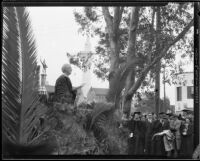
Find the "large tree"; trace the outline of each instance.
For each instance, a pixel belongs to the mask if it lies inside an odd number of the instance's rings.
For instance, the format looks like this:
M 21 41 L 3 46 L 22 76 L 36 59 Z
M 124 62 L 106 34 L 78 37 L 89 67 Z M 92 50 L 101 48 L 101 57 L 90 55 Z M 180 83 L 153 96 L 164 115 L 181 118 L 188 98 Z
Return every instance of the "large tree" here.
M 190 3 L 177 4 L 175 3 L 171 3 L 165 6 L 160 7 L 84 7 L 83 13 L 79 12 L 75 12 L 76 21 L 81 25 L 80 31 L 84 34 L 99 36 L 99 44 L 96 48 L 96 53 L 94 55 L 95 68 L 94 72 L 101 78 L 109 80 L 109 88 L 108 101 L 114 101 L 118 106 L 121 91 L 125 89 L 122 101 L 124 106 L 124 112 L 130 112 L 130 107 L 133 96 L 140 87 L 149 83 L 150 79 L 154 78 L 158 62 L 163 58 L 172 62 L 176 55 L 175 49 L 188 40 L 186 35 L 193 25 L 193 16 L 190 11 L 194 5 Z M 75 56 L 72 61 L 81 67 L 82 67 L 77 59 L 79 58 Z M 160 16 L 156 16 L 159 12 Z M 183 45 L 181 49 L 185 49 Z

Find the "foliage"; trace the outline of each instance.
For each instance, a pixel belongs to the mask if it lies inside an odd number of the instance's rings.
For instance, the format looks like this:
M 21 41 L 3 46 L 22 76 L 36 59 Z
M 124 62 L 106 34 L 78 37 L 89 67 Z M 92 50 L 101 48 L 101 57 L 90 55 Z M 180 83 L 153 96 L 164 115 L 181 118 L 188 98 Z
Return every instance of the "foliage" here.
M 145 93 L 143 97 L 144 98 L 138 99 L 138 100 L 134 105 L 138 111 L 142 111 L 140 112 L 145 113 L 155 112 L 155 94 L 152 92 L 147 92 L 149 93 Z M 164 99 L 160 99 L 160 111 L 165 112 L 167 112 L 167 110 L 172 110 L 170 106 L 170 102 L 169 98 L 165 98 L 165 102 L 164 103 Z
M 95 35 L 99 37 L 99 42 L 96 48 L 96 52 L 94 60 L 96 69 L 94 71 L 97 75 L 99 77 L 103 79 L 108 79 L 109 71 L 108 73 L 109 68 L 108 67 L 110 62 L 109 57 L 110 54 L 109 49 L 109 38 L 107 30 L 106 32 L 106 27 L 103 23 L 103 19 L 102 12 L 100 7 L 85 7 L 82 12 L 74 12 L 75 18 L 77 22 L 80 26 L 83 34 L 87 32 L 87 34 Z M 137 70 L 139 74 L 141 70 L 145 65 L 149 61 L 153 60 L 153 59 L 159 51 L 155 51 L 156 31 L 153 22 L 153 20 L 155 24 L 155 15 L 156 7 L 141 7 L 139 13 L 139 20 L 137 32 L 137 36 L 136 55 L 144 60 L 144 61 Z M 192 13 L 189 12 L 193 5 L 192 3 L 186 3 L 182 4 L 174 3 L 169 3 L 167 6 L 160 7 L 161 11 L 161 29 L 159 37 L 160 49 L 166 44 L 175 38 L 177 34 L 183 29 L 192 18 Z M 126 60 L 127 54 L 128 32 L 128 28 L 130 21 L 130 7 L 124 7 L 121 23 L 120 22 L 119 35 L 120 60 L 120 64 Z M 193 42 L 191 38 L 186 36 L 184 39 L 177 43 L 174 47 L 170 49 L 165 57 L 166 60 L 172 64 L 173 64 L 175 58 L 176 50 L 180 48 L 182 52 L 182 56 L 190 55 L 191 58 L 193 53 L 192 50 Z M 110 7 L 109 10 L 113 19 L 113 8 Z M 154 68 L 152 68 L 151 72 L 155 73 Z M 74 58 L 79 58 L 75 56 Z M 107 67 L 104 65 L 107 64 Z
M 32 33 L 31 26 L 28 13 L 24 7 L 3 7 L 3 43 L 2 66 L 2 116 L 3 134 L 13 143 L 25 145 L 31 144 L 35 137 L 35 132 L 38 126 L 39 122 L 39 118 L 46 112 L 46 108 L 39 102 L 39 97 L 37 91 L 36 92 L 38 80 L 36 72 L 37 67 L 36 54 L 36 47 L 33 34 Z M 37 133 L 37 136 L 39 136 L 43 133 Z
M 82 13 L 78 11 L 74 13 L 76 20 L 81 28 L 81 32 L 99 37 L 99 42 L 96 49 L 96 54 L 93 56 L 95 67 L 94 71 L 98 77 L 109 80 L 110 90 L 109 89 L 107 100 L 110 101 L 115 101 L 119 99 L 121 91 L 125 88 L 125 93 L 123 97 L 123 105 L 128 111 L 130 100 L 139 88 L 148 87 L 153 87 L 157 66 L 157 62 L 160 62 L 162 58 L 164 59 L 163 63 L 169 63 L 174 64 L 175 56 L 178 52 L 177 48 L 180 48 L 182 55 L 193 55 L 193 51 L 191 49 L 193 43 L 192 38 L 187 36 L 192 32 L 193 19 L 193 15 L 191 11 L 193 7 L 193 3 L 168 3 L 168 5 L 159 7 L 90 7 L 84 8 Z M 174 70 L 173 68 L 170 68 L 169 73 Z M 164 81 L 172 82 L 170 79 Z M 183 52 L 185 51 L 189 51 L 191 53 Z M 159 12 L 161 16 L 157 16 Z
M 126 141 L 127 133 L 122 129 L 118 128 L 118 123 L 119 119 L 115 113 L 111 104 L 103 103 L 98 103 L 92 104 L 93 108 L 88 109 L 87 105 L 82 104 L 76 108 L 72 105 L 67 104 L 55 103 L 54 106 L 50 107 L 46 116 L 45 117 L 45 121 L 44 126 L 51 126 L 46 134 L 47 137 L 55 136 L 55 139 L 57 143 L 57 154 L 65 154 L 69 155 L 74 154 L 83 155 L 90 154 L 95 155 L 104 154 L 126 154 L 125 150 L 127 149 Z

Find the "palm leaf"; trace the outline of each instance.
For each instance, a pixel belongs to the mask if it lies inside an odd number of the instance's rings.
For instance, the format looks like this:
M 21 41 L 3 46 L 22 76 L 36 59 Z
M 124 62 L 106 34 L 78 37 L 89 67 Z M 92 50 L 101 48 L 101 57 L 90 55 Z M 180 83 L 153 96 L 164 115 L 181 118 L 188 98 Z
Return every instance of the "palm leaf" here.
M 92 113 L 91 116 L 91 121 L 89 130 L 90 129 L 94 126 L 93 125 L 95 124 L 99 121 L 97 120 L 101 120 L 101 114 L 102 115 L 107 115 L 113 112 L 114 114 L 114 107 L 112 103 L 103 102 L 99 102 L 97 103 L 96 103 Z M 102 116 L 103 117 L 105 116 Z
M 20 65 L 19 38 L 19 34 L 17 26 L 18 26 L 17 21 L 16 11 L 14 7 L 4 7 L 3 10 L 3 43 L 2 64 L 2 105 L 3 127 L 3 132 L 4 132 L 6 136 L 13 136 L 11 137 L 10 137 L 12 142 L 16 142 L 19 138 L 19 125 L 17 122 L 20 120 L 19 115 L 20 104 L 21 100 L 20 95 L 20 88 L 21 84 L 20 77 Z
M 37 87 L 38 77 L 35 75 L 37 67 L 36 45 L 34 39 L 32 31 L 28 13 L 24 7 L 4 7 L 3 18 L 4 18 L 3 23 L 3 45 L 2 70 L 2 97 L 3 126 L 3 132 L 7 135 L 5 136 L 10 136 L 11 141 L 16 143 L 23 144 L 27 144 L 32 141 L 29 139 L 33 130 L 37 125 L 39 121 L 39 117 L 46 112 L 46 108 L 42 107 L 39 102 L 39 97 L 37 91 L 36 92 Z

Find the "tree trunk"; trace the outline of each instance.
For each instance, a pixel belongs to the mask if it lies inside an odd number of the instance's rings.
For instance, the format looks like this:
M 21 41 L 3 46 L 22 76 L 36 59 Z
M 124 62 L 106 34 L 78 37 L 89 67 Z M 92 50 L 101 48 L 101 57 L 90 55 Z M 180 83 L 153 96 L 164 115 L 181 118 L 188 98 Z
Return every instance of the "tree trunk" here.
M 155 114 L 156 112 L 157 116 L 160 111 L 160 78 L 161 64 L 161 60 L 157 63 L 156 67 L 155 78 Z M 156 15 L 157 13 L 156 20 L 157 18 L 156 27 L 156 56 L 161 53 L 159 51 L 160 49 L 160 42 L 159 44 L 160 40 L 161 20 L 160 11 L 160 7 L 157 7 L 157 10 Z
M 112 90 L 116 88 L 114 83 L 116 79 L 119 79 L 116 77 L 116 73 L 119 67 L 119 36 L 118 32 L 119 30 L 119 26 L 121 19 L 123 11 L 123 7 L 114 7 L 114 17 L 111 16 L 109 11 L 108 7 L 102 7 L 102 10 L 106 24 L 107 29 L 109 37 L 109 41 L 110 57 L 110 67 L 109 74 L 110 72 L 109 79 L 109 89 L 113 89 Z M 114 102 L 115 98 L 112 94 L 113 93 L 109 93 L 107 97 L 107 101 L 112 102 Z
M 163 77 L 164 83 L 163 82 L 164 87 L 164 98 L 163 105 L 164 111 L 166 108 L 166 104 L 165 106 L 166 102 L 166 91 L 165 82 L 166 84 L 165 79 L 165 66 L 164 69 Z
M 134 94 L 130 95 L 130 97 L 126 98 L 128 97 L 124 97 L 127 95 L 129 88 L 130 90 L 131 85 L 135 83 L 135 74 L 133 70 L 132 73 L 131 71 L 126 79 L 126 82 L 125 91 L 122 104 L 123 113 L 127 113 L 129 117 L 131 110 L 132 98 Z
M 129 31 L 128 48 L 127 65 L 130 64 L 131 64 L 134 60 L 136 64 L 137 63 L 136 59 L 136 31 L 138 26 L 139 16 L 139 8 L 137 7 L 132 7 L 131 16 Z M 129 117 L 131 109 L 132 98 L 134 94 L 133 94 L 128 97 L 126 97 L 128 91 L 135 82 L 135 69 L 136 65 L 134 65 L 133 68 L 128 69 L 128 74 L 126 78 L 125 87 L 125 92 L 123 98 L 122 106 L 123 108 L 123 112 L 128 114 Z
M 110 67 L 109 74 L 110 72 L 109 81 L 109 89 L 113 89 L 115 84 L 115 79 L 119 79 L 116 77 L 116 73 L 119 66 L 119 56 L 118 39 L 118 34 L 113 32 L 109 34 L 110 50 Z M 112 95 L 109 95 L 107 98 L 108 101 L 110 102 L 114 102 L 114 98 L 115 99 Z
M 156 66 L 156 70 L 155 81 L 155 112 L 157 116 L 160 111 L 160 74 L 161 64 L 159 61 Z
M 109 89 L 113 89 L 116 88 L 115 85 L 115 79 L 119 79 L 117 78 L 116 77 L 116 73 L 119 65 L 119 61 L 118 57 L 117 57 L 112 53 L 110 62 L 111 62 L 110 70 L 109 74 L 110 72 L 109 81 Z M 114 98 L 115 99 L 112 94 L 111 92 L 107 97 L 107 101 L 110 102 L 114 102 Z

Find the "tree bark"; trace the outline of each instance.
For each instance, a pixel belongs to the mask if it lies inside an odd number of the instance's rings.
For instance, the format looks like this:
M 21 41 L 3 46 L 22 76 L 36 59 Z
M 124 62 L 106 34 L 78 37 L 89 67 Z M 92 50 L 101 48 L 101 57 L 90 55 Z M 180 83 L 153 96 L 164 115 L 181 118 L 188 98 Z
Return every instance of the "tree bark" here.
M 157 116 L 160 111 L 160 78 L 161 64 L 161 60 L 159 60 L 156 66 L 155 79 L 155 112 Z M 160 54 L 159 52 L 160 48 L 160 44 L 159 41 L 160 43 L 161 25 L 161 20 L 160 11 L 160 7 L 157 7 L 156 16 L 157 14 L 156 19 L 156 55 Z
M 118 35 L 119 28 L 119 24 L 120 24 L 123 11 L 123 8 L 117 7 L 114 8 L 114 18 L 111 16 L 109 11 L 108 7 L 102 7 L 102 9 L 103 15 L 105 20 L 108 33 L 109 37 L 110 56 L 110 65 L 109 74 L 110 72 L 109 81 L 109 89 L 111 89 L 115 88 L 114 86 L 114 82 L 116 78 L 116 71 L 119 67 L 119 33 Z M 110 95 L 108 95 L 107 100 L 108 101 L 114 102 L 114 100 L 115 98 Z
M 136 58 L 136 32 L 138 24 L 139 18 L 139 8 L 137 7 L 132 7 L 131 16 L 130 24 L 129 29 L 128 49 L 127 54 L 127 64 L 131 64 Z M 135 83 L 135 68 L 131 68 L 131 70 L 128 70 L 128 74 L 126 78 L 125 87 L 125 92 L 123 98 L 122 106 L 123 112 L 128 114 L 128 116 L 130 115 L 131 107 L 132 100 L 133 94 L 128 97 L 126 97 L 127 93 L 131 86 L 131 85 Z M 133 66 L 136 67 L 136 66 L 137 65 Z
M 157 116 L 160 111 L 160 74 L 161 66 L 161 62 L 159 61 L 156 66 L 155 81 L 155 112 Z

